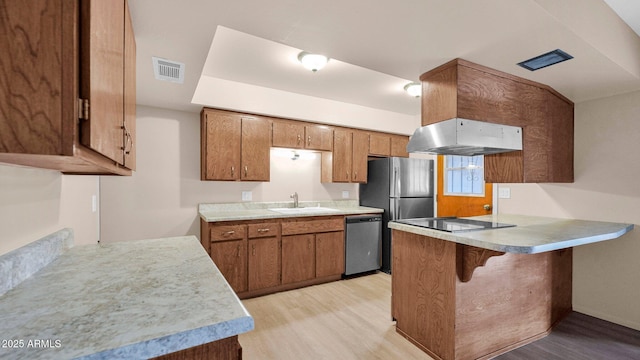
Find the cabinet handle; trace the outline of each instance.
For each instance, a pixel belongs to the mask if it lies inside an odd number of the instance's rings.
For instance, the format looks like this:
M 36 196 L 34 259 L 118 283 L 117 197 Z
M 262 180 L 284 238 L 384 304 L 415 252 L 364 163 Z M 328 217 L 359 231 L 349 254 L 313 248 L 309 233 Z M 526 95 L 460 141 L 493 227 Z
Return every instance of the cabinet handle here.
M 346 179 L 349 180 L 350 178 L 348 170 L 346 173 Z
M 223 236 L 230 236 L 236 233 L 234 232 L 236 231 L 231 230 L 229 231 L 227 231 L 223 233 Z
M 312 136 L 308 135 L 307 140 L 307 145 L 310 146 L 311 142 L 311 137 Z
M 238 245 L 237 248 L 237 257 L 241 257 L 240 256 L 241 245 Z
M 268 228 L 260 228 L 262 229 L 258 229 L 257 232 L 262 233 L 268 232 L 271 230 Z
M 124 135 L 125 139 L 124 142 L 124 146 L 122 147 L 121 148 L 127 156 L 129 154 L 133 147 L 133 139 L 131 134 L 125 125 L 121 126 L 121 129 L 124 130 Z
M 231 177 L 234 177 L 235 175 L 235 167 L 233 166 L 231 166 Z
M 308 240 L 308 249 L 311 249 L 311 242 L 312 241 Z
M 244 176 L 247 177 L 248 170 L 248 166 L 244 166 Z
M 255 244 L 253 244 L 252 247 L 252 255 L 255 256 L 256 254 Z
M 299 134 L 297 134 L 297 144 L 300 144 L 302 140 L 301 137 L 301 135 Z
M 357 171 L 355 172 L 354 173 L 354 179 L 357 179 L 358 177 Z

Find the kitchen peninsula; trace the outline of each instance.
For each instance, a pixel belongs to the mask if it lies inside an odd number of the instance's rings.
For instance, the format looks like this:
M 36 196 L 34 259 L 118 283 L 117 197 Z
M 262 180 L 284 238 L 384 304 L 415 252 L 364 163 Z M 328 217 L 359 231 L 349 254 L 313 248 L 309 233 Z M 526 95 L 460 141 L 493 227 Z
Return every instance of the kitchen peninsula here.
M 543 337 L 566 315 L 572 310 L 572 247 L 617 238 L 634 228 L 629 224 L 510 215 L 490 215 L 469 218 L 477 220 L 512 224 L 517 226 L 492 230 L 455 233 L 434 230 L 396 222 L 388 223 L 393 233 L 392 290 L 392 316 L 397 322 L 396 330 L 432 357 L 445 360 L 489 358 Z

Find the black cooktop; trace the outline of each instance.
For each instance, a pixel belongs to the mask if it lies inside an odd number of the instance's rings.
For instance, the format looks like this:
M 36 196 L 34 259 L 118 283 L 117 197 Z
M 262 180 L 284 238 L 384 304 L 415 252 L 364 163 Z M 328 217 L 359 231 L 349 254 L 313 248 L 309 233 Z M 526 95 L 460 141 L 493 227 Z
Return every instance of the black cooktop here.
M 436 218 L 419 218 L 395 220 L 393 221 L 400 223 L 437 230 L 455 233 L 461 232 L 465 232 L 496 229 L 500 228 L 515 227 L 516 225 L 495 222 L 466 219 L 463 219 L 455 217 L 438 217 Z

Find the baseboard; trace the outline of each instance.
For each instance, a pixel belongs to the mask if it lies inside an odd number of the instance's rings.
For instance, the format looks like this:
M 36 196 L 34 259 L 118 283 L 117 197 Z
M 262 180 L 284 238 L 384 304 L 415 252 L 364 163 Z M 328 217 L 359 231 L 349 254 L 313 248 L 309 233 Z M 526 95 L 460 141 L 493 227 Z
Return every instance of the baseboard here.
M 623 326 L 636 330 L 640 330 L 640 322 L 634 321 L 628 319 L 622 318 L 599 311 L 588 307 L 583 306 L 573 303 L 573 311 L 577 312 L 610 322 Z

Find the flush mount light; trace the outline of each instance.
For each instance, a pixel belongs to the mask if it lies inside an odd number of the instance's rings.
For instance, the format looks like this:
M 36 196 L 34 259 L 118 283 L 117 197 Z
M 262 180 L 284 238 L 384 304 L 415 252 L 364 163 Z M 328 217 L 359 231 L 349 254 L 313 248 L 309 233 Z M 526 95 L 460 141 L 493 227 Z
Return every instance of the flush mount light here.
M 516 64 L 528 70 L 533 71 L 546 67 L 568 60 L 572 59 L 574 57 L 559 49 L 543 54 L 525 61 Z
M 404 90 L 411 96 L 416 97 L 420 97 L 422 88 L 420 83 L 415 82 L 411 82 L 404 86 Z
M 298 55 L 298 59 L 305 68 L 312 71 L 312 72 L 316 72 L 321 69 L 326 65 L 329 60 L 329 58 L 323 55 L 313 54 L 303 51 Z

